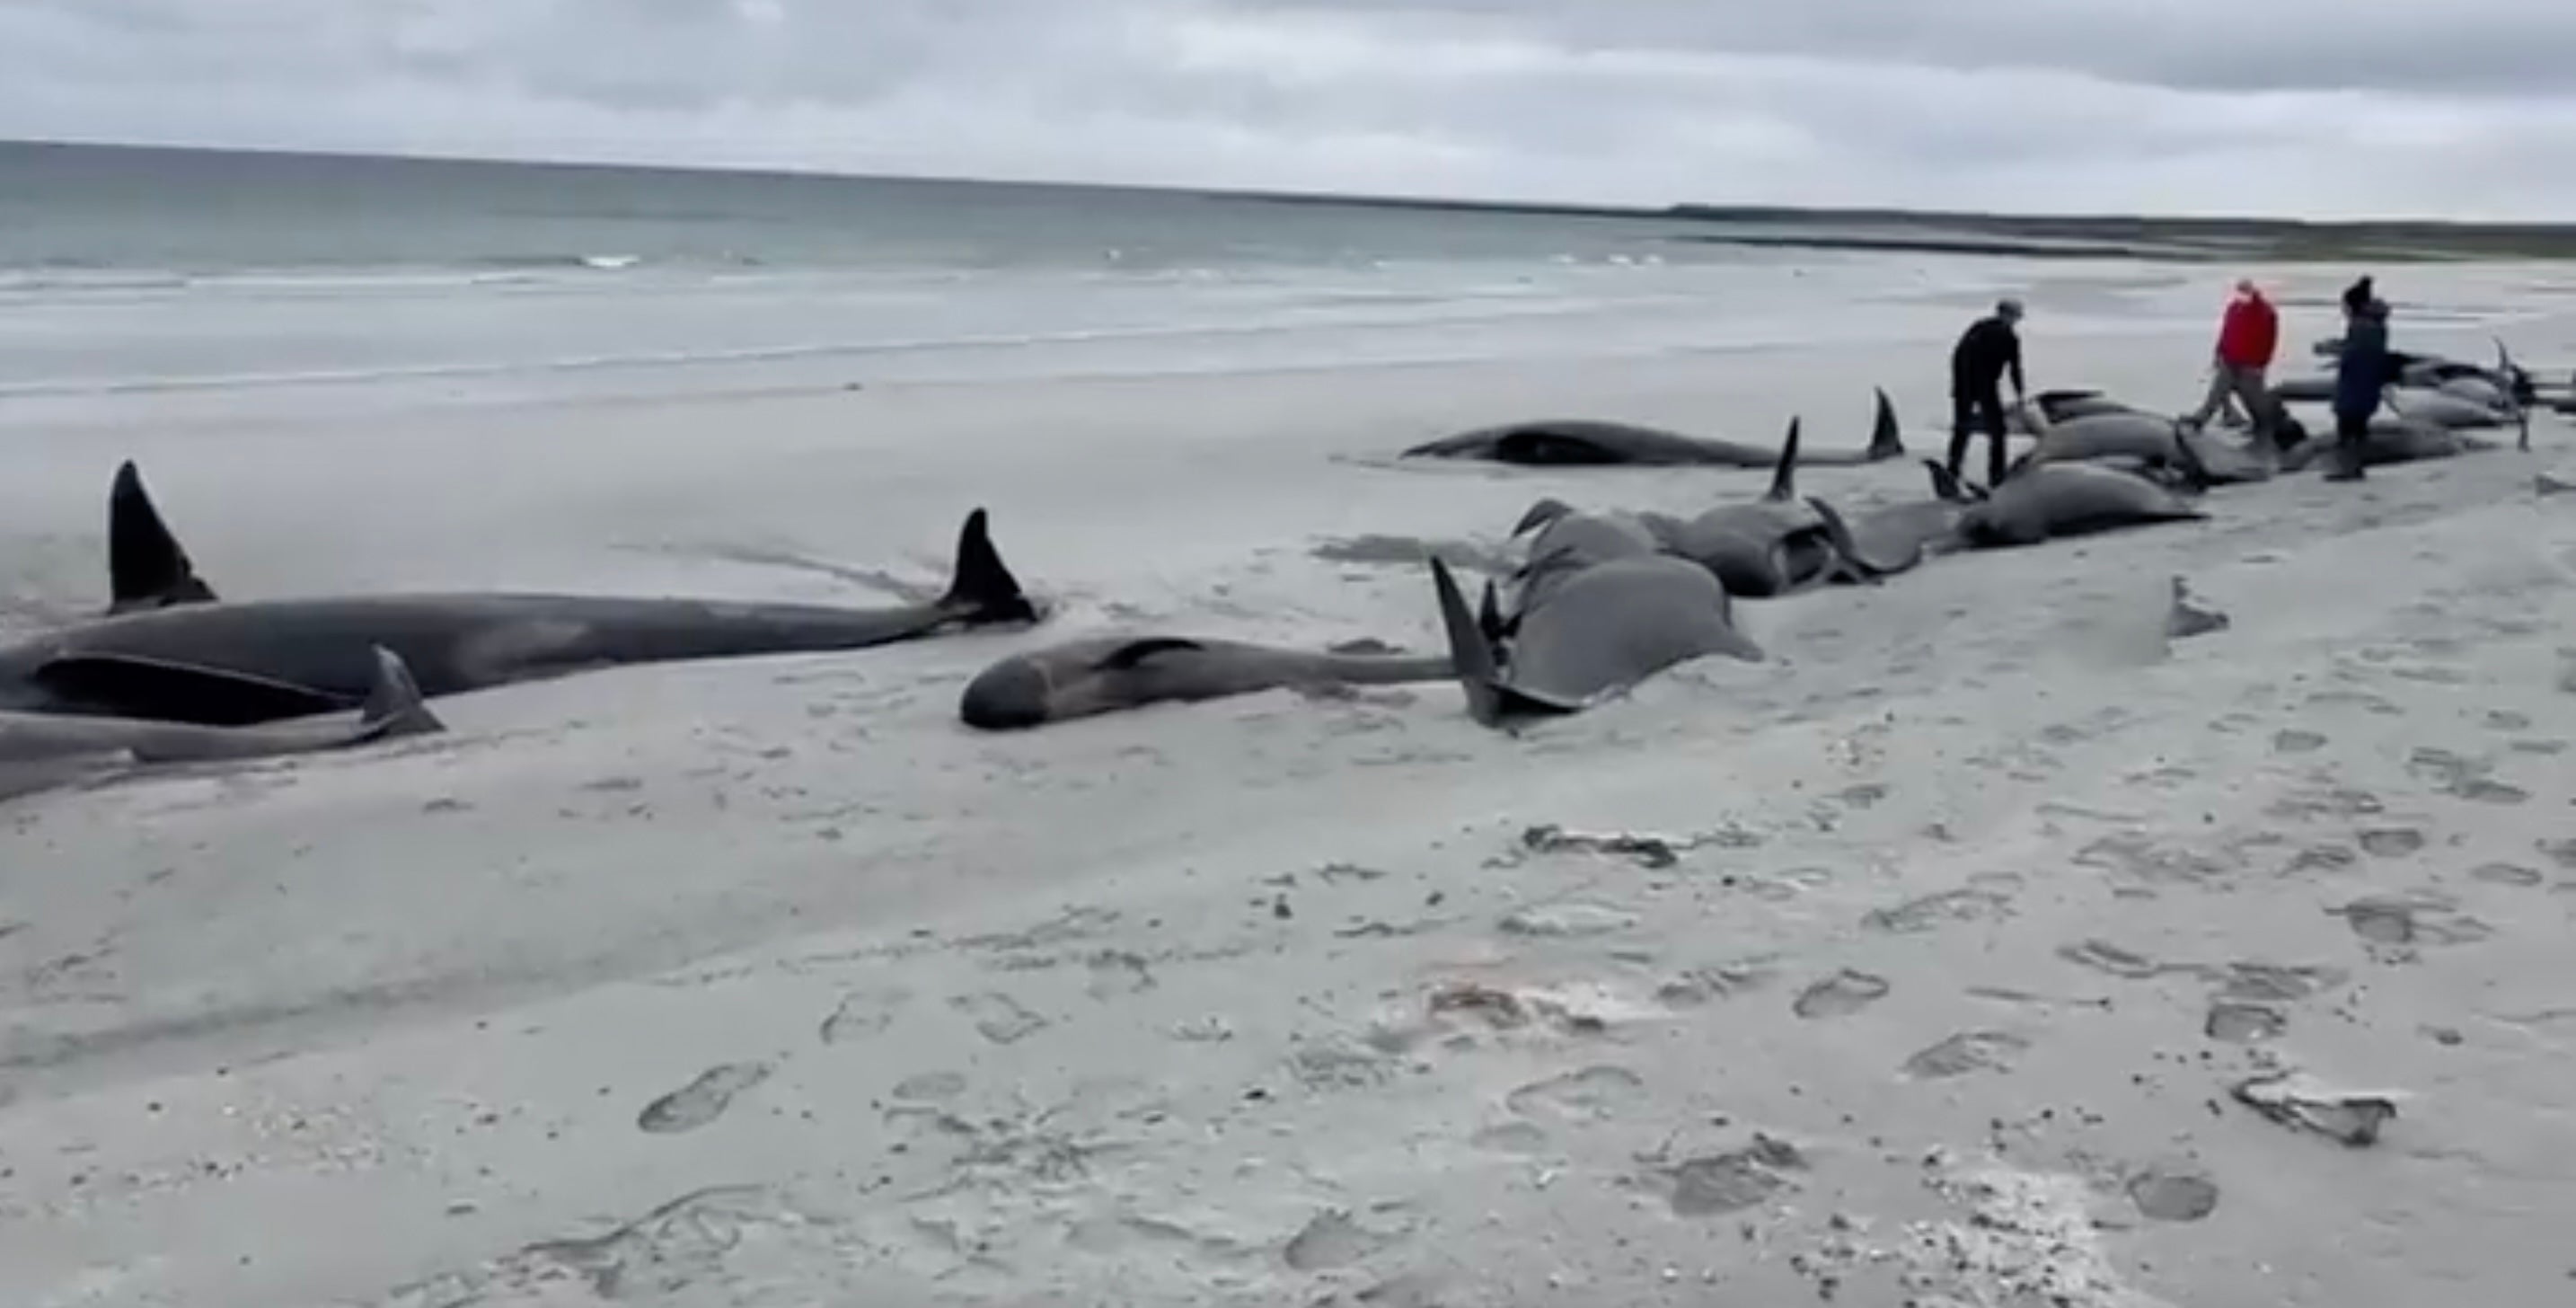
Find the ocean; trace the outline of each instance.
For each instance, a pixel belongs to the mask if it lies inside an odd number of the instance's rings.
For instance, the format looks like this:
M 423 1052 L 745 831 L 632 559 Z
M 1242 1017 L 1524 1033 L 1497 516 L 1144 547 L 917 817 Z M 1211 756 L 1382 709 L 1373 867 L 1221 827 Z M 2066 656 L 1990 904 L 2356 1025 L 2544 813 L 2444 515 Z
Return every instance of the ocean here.
M 1937 283 L 1982 295 L 1996 261 L 1722 243 L 1728 233 L 1776 240 L 1795 223 L 1372 204 L 1128 189 L 61 145 L 0 144 L 0 395 L 20 422 L 91 415 L 104 397 L 151 395 L 185 406 L 345 414 L 371 406 L 862 385 L 875 381 L 1196 371 L 1443 361 L 1586 349 L 1722 348 L 1779 343 L 1793 312 L 1806 333 L 1884 333 L 1895 320 L 1817 318 L 1810 305 L 1916 295 Z

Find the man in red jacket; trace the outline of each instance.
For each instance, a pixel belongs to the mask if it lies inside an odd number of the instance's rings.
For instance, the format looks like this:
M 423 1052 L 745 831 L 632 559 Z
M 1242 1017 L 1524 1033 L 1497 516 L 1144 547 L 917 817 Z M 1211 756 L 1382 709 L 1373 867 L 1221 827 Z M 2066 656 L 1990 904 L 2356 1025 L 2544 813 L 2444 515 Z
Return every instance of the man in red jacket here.
M 2258 440 L 2271 440 L 2275 433 L 2275 407 L 2267 391 L 2265 375 L 2278 343 L 2278 312 L 2250 279 L 2236 283 L 2236 295 L 2225 311 L 2216 350 L 2210 387 L 2201 407 L 2183 420 L 2195 427 L 2203 425 L 2233 396 L 2243 404 Z

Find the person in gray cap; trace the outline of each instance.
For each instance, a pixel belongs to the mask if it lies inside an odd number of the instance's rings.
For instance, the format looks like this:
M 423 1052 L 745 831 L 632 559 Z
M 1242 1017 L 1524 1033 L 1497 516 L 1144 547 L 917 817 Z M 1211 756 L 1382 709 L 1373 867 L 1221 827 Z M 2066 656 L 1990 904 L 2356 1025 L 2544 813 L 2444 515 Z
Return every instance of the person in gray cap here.
M 2017 403 L 2027 401 L 2020 342 L 2015 327 L 2024 314 L 2020 300 L 2009 297 L 1998 300 L 1994 313 L 1973 323 L 1960 337 L 1951 356 L 1951 393 L 1953 401 L 1953 425 L 1947 468 L 1954 478 L 1962 476 L 1965 456 L 1973 431 L 1983 430 L 1989 438 L 1989 486 L 2001 483 L 2006 473 L 2006 426 L 1999 384 L 2008 372 Z

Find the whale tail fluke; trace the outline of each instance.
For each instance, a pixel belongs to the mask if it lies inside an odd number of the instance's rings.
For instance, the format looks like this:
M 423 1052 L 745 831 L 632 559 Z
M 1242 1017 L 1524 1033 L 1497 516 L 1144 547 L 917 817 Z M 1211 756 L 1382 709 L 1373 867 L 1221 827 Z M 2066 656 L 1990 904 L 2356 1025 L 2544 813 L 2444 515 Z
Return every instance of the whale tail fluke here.
M 1890 398 L 1883 388 L 1875 388 L 1875 410 L 1871 438 L 1865 457 L 1872 462 L 1901 457 L 1906 453 L 1896 415 Z
M 1503 715 L 1501 676 L 1493 648 L 1444 561 L 1434 555 L 1430 562 L 1444 629 L 1456 673 L 1464 691 L 1471 716 L 1482 725 L 1499 725 Z
M 191 559 L 165 523 L 142 481 L 136 463 L 130 459 L 123 462 L 113 477 L 108 506 L 108 544 L 111 599 L 107 612 L 111 614 L 183 604 L 215 602 L 217 595 L 195 572 Z
M 445 724 L 428 708 L 422 693 L 403 658 L 382 645 L 372 647 L 377 669 L 371 692 L 360 708 L 360 720 L 368 739 L 387 739 L 444 732 Z
M 1470 714 L 1480 725 L 1506 729 L 1513 718 L 1544 714 L 1561 714 L 1579 707 L 1516 690 L 1505 681 L 1494 647 L 1481 630 L 1477 619 L 1444 561 L 1434 555 L 1431 565 L 1444 629 L 1455 671 L 1464 691 Z
M 979 506 L 969 513 L 960 531 L 951 586 L 938 602 L 938 606 L 975 625 L 1038 621 L 1040 614 L 990 541 L 987 510 Z

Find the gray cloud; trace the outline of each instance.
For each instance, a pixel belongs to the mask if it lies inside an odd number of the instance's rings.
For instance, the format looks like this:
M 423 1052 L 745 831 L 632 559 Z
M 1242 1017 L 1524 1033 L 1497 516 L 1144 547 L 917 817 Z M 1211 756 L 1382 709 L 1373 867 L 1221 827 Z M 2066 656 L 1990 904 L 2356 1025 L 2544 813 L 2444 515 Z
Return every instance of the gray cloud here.
M 2576 46 L 2576 9 L 2554 0 L 2263 0 L 2098 0 L 1848 0 L 1800 5 L 1681 0 L 729 0 L 20 0 L 0 11 L 0 135 L 441 152 L 1640 202 L 1876 203 L 1988 208 L 2556 216 L 2575 204 L 2576 102 L 2552 55 Z
M 1810 4 L 1711 3 L 1706 0 L 1627 0 L 1621 3 L 1568 5 L 1516 0 L 1249 0 L 1259 10 L 1382 14 L 1392 9 L 1504 24 L 1574 48 L 1648 48 L 1800 55 L 1928 65 L 1960 70 L 2049 69 L 2174 88 L 2249 92 L 2295 90 L 2417 91 L 2480 96 L 2565 92 L 2567 51 L 2576 48 L 2576 8 L 2540 0 L 2447 0 L 2443 4 L 2361 0 L 1946 0 L 1841 0 Z

